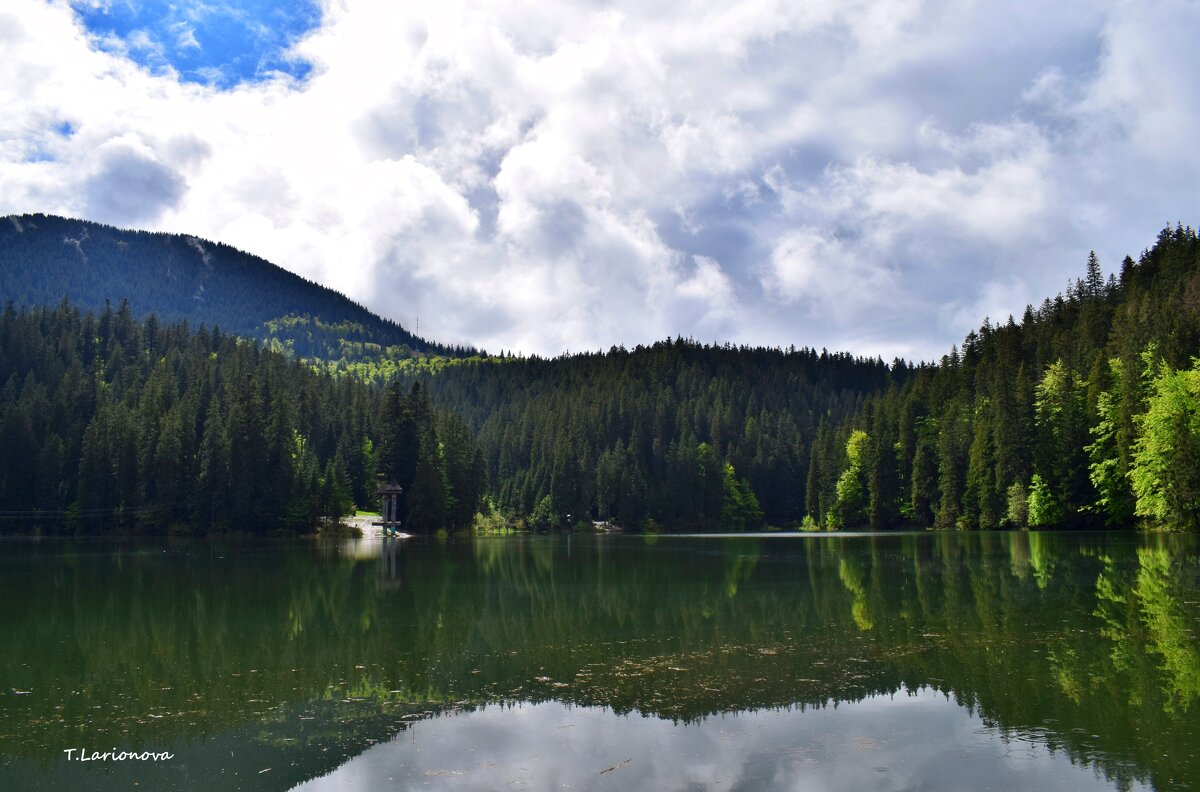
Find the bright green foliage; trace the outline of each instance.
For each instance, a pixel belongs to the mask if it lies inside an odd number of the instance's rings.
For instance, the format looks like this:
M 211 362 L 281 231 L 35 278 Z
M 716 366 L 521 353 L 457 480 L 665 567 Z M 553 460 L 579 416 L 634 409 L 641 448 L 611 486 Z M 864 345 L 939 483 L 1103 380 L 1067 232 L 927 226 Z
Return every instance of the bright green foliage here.
M 1131 480 L 1135 448 L 1143 449 L 1142 490 L 1148 497 L 1143 515 L 1159 514 L 1173 498 L 1172 516 L 1183 512 L 1198 456 L 1188 457 L 1189 437 L 1177 420 L 1169 432 L 1161 421 L 1137 418 L 1147 412 L 1150 389 L 1144 350 L 1168 366 L 1187 368 L 1200 348 L 1200 239 L 1191 227 L 1165 228 L 1153 248 L 1121 265 L 1120 279 L 1104 278 L 1098 258 L 1089 255 L 1084 275 L 1063 294 L 1026 308 L 1021 319 L 994 324 L 987 320 L 937 365 L 921 365 L 842 421 L 826 420 L 814 439 L 807 483 L 809 513 L 822 524 L 836 523 L 837 488 L 846 460 L 830 460 L 856 427 L 870 432 L 873 441 L 864 463 L 871 525 L 877 525 L 876 495 L 895 487 L 905 498 L 897 514 L 881 523 L 960 528 L 1134 525 L 1135 492 Z M 1169 400 L 1164 393 L 1154 416 L 1179 415 L 1184 388 L 1177 382 Z M 844 494 L 854 499 L 853 481 L 845 482 Z M 1155 425 L 1152 439 L 1138 438 Z
M 1037 509 L 1031 504 L 1029 517 L 1032 525 L 1051 525 L 1070 520 L 1081 505 L 1090 502 L 1090 486 L 1085 449 L 1088 432 L 1084 383 L 1077 373 L 1071 370 L 1059 360 L 1048 366 L 1042 381 L 1036 388 L 1036 433 L 1034 449 L 1034 466 L 1037 483 L 1031 483 L 1030 497 L 1038 500 Z
M 723 499 L 721 513 L 721 524 L 724 530 L 743 531 L 761 526 L 763 515 L 757 499 L 748 481 L 744 478 L 737 478 L 733 465 L 727 461 L 722 468 L 722 479 Z
M 1090 478 L 1097 494 L 1096 507 L 1105 517 L 1108 524 L 1118 526 L 1127 524 L 1134 517 L 1135 501 L 1129 478 L 1132 446 L 1131 433 L 1122 420 L 1122 405 L 1131 397 L 1130 390 L 1136 389 L 1136 383 L 1127 382 L 1120 359 L 1113 358 L 1108 361 L 1110 388 L 1100 393 L 1096 403 L 1097 421 L 1091 430 L 1093 442 L 1086 447 L 1090 462 L 1089 469 Z
M 554 511 L 552 498 L 548 495 L 539 500 L 530 514 L 527 521 L 527 525 L 530 529 L 538 531 L 549 531 L 556 530 L 562 527 L 563 519 Z
M 14 510 L 71 510 L 77 525 L 100 513 L 123 524 L 150 518 L 168 524 L 218 529 L 250 521 L 267 531 L 344 507 L 347 490 L 355 503 L 370 503 L 379 477 L 412 483 L 424 458 L 423 480 L 445 491 L 431 523 L 456 528 L 469 523 L 483 480 L 501 513 L 520 519 L 548 497 L 554 514 L 640 526 L 713 530 L 723 526 L 727 502 L 754 500 L 770 524 L 867 525 L 877 529 L 907 524 L 953 528 L 1130 525 L 1132 515 L 1176 525 L 1191 506 L 1191 434 L 1179 425 L 1184 384 L 1158 393 L 1144 375 L 1143 349 L 1173 369 L 1187 368 L 1200 349 L 1200 238 L 1188 227 L 1165 228 L 1152 248 L 1105 280 L 1098 258 L 1089 255 L 1085 273 L 1062 293 L 998 324 L 986 320 L 937 364 L 909 365 L 822 351 L 703 345 L 680 337 L 637 348 L 555 358 L 492 356 L 427 344 L 330 293 L 321 292 L 228 249 L 180 237 L 129 234 L 94 225 L 86 249 L 103 265 L 84 270 L 64 257 L 63 232 L 82 227 L 75 221 L 39 217 L 0 228 L 0 291 L 34 303 L 63 284 L 93 305 L 116 287 L 130 293 L 139 312 L 162 304 L 168 317 L 231 317 L 237 328 L 331 376 L 301 379 L 285 357 L 202 327 L 192 350 L 178 341 L 187 329 L 133 321 L 132 309 L 110 310 L 71 329 L 71 355 L 58 358 L 8 311 L 0 338 L 0 441 L 13 452 L 0 461 L 0 504 Z M 443 423 L 440 411 L 454 411 L 478 438 L 479 454 L 468 452 L 461 430 Z M 145 263 L 170 260 L 173 278 L 147 283 Z M 856 429 L 869 435 L 852 472 L 846 448 Z M 216 263 L 201 306 L 193 297 L 207 257 Z M 293 455 L 293 430 L 308 440 L 313 456 Z M 734 465 L 736 486 L 726 487 L 724 462 Z M 395 378 L 391 390 L 361 385 Z M 316 490 L 316 506 L 298 493 Z
M 1194 360 L 1190 371 L 1163 370 L 1153 381 L 1147 412 L 1137 418 L 1140 435 L 1135 447 L 1130 477 L 1137 500 L 1136 513 L 1171 528 L 1200 528 L 1200 360 Z
M 1161 548 L 1138 548 L 1139 567 L 1134 592 L 1141 607 L 1141 618 L 1146 628 L 1149 647 L 1162 659 L 1162 669 L 1169 680 L 1167 710 L 1173 713 L 1187 713 L 1193 701 L 1200 697 L 1200 650 L 1195 639 L 1195 621 L 1188 618 L 1187 608 L 1181 600 L 1189 589 L 1179 585 L 1180 580 L 1185 578 L 1183 571 L 1171 554 Z
M 865 583 L 867 579 L 867 575 L 860 558 L 847 556 L 839 559 L 839 564 L 838 568 L 839 578 L 847 590 L 852 594 L 851 615 L 855 624 L 860 631 L 866 632 L 874 629 L 875 624 L 870 614 L 869 598 Z
M 1006 494 L 1006 508 L 1005 521 L 1009 527 L 1019 529 L 1029 528 L 1029 499 L 1025 486 L 1019 482 L 1014 482 L 1009 487 Z
M 1063 505 L 1039 474 L 1034 473 L 1029 488 L 1026 516 L 1029 527 L 1043 527 L 1056 525 L 1062 521 L 1064 516 Z M 1010 504 L 1010 512 L 1019 517 L 1020 504 Z
M 837 501 L 829 516 L 829 527 L 836 529 L 861 527 L 867 520 L 867 487 L 864 478 L 864 466 L 870 438 L 864 430 L 853 430 L 846 444 L 847 467 L 838 479 L 836 489 Z

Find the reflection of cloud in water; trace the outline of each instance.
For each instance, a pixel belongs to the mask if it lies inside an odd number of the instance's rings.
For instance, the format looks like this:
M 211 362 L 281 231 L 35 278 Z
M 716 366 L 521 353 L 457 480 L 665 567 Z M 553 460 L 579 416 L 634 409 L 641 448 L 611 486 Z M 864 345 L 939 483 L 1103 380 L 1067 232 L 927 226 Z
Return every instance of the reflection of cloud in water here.
M 789 789 L 809 791 L 1026 789 L 1101 790 L 1115 787 L 1088 768 L 1073 765 L 1064 754 L 1052 754 L 1043 744 L 1011 736 L 1005 741 L 998 731 L 935 691 L 924 689 L 822 709 L 753 712 L 710 718 L 688 725 L 635 715 L 619 716 L 604 708 L 572 707 L 557 703 L 487 707 L 478 711 L 421 722 L 391 742 L 371 748 L 327 776 L 296 787 L 306 792 L 424 786 L 461 790 L 522 789 Z

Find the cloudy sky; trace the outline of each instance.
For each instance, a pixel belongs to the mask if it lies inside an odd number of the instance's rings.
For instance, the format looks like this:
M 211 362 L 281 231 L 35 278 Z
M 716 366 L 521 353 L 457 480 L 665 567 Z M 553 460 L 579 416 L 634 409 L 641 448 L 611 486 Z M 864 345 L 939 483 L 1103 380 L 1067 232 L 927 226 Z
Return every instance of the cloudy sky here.
M 548 354 L 652 341 L 670 335 L 933 359 L 988 315 L 1002 319 L 1064 288 L 1094 247 L 1107 270 L 1147 247 L 1166 222 L 1195 223 L 1200 186 L 1200 3 L 1193 1 L 800 0 L 575 2 L 322 0 L 311 6 L 289 0 L 4 0 L 0 16 L 0 214 L 37 211 L 89 218 L 122 226 L 185 232 L 235 245 L 335 288 L 434 339 Z

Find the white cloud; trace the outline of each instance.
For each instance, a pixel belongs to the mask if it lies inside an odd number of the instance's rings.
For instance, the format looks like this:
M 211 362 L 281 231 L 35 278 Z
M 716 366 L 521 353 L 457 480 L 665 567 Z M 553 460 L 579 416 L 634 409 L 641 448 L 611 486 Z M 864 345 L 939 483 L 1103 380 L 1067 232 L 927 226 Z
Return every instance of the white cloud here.
M 808 707 L 748 710 L 684 723 L 634 712 L 620 715 L 605 707 L 570 705 L 557 702 L 494 704 L 465 713 L 414 721 L 404 736 L 372 746 L 326 775 L 299 784 L 298 792 L 374 790 L 382 786 L 419 786 L 431 776 L 457 790 L 492 790 L 511 786 L 552 789 L 610 787 L 628 789 L 690 789 L 727 790 L 771 788 L 829 792 L 869 789 L 885 792 L 921 788 L 971 788 L 984 777 L 997 789 L 1036 789 L 1059 785 L 1082 790 L 1108 790 L 1114 785 L 1098 768 L 1047 747 L 1039 738 L 1013 736 L 936 689 L 901 689 L 894 694 Z M 1149 786 L 1133 782 L 1130 789 L 1145 790 Z
M 194 27 L 186 23 L 179 23 L 172 26 L 172 31 L 175 35 L 175 47 L 182 50 L 189 49 L 201 50 L 202 48 L 196 36 Z
M 153 30 L 107 53 L 78 25 L 68 3 L 13 0 L 0 13 L 0 212 L 61 212 L 224 240 L 337 288 L 432 337 L 550 354 L 681 334 L 762 343 L 857 347 L 855 351 L 936 356 L 981 319 L 972 310 L 1020 313 L 1012 303 L 1059 289 L 1094 246 L 1109 265 L 1150 242 L 1161 223 L 1192 209 L 1200 159 L 1192 143 L 1200 132 L 1200 72 L 1191 53 L 1200 23 L 1191 3 L 948 3 L 935 0 L 703 3 L 682 10 L 670 3 L 446 2 L 420 5 L 326 0 L 321 24 L 290 53 L 315 67 L 304 83 L 282 76 L 225 90 L 179 82 L 168 68 L 152 75 L 120 54 L 149 47 L 169 62 Z M 165 31 L 174 45 L 192 49 L 196 29 Z
M 904 287 L 895 271 L 889 268 L 885 257 L 874 248 L 875 242 L 869 238 L 845 240 L 814 228 L 804 228 L 782 235 L 772 251 L 769 264 L 762 272 L 763 283 L 769 295 L 786 304 L 798 305 L 815 319 L 833 327 L 856 330 L 866 323 L 883 320 L 886 316 L 911 310 L 911 302 L 906 299 Z
M 155 221 L 165 212 L 177 205 L 188 187 L 181 174 L 162 162 L 148 146 L 133 132 L 104 142 L 95 151 L 92 168 L 82 185 L 83 210 L 88 217 L 115 224 L 126 225 Z

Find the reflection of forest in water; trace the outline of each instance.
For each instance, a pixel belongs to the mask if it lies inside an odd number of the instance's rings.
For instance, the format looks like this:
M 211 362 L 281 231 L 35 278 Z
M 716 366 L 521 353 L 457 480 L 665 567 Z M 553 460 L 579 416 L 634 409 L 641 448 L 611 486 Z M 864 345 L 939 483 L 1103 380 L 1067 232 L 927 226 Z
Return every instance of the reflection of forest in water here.
M 185 542 L 144 549 L 83 542 L 0 545 L 4 687 L 0 752 L 55 768 L 63 747 L 78 745 L 151 747 L 200 738 L 283 755 L 304 753 L 304 773 L 318 772 L 417 719 L 486 702 L 556 700 L 689 721 L 720 712 L 786 707 L 808 708 L 926 686 L 942 691 L 1003 732 L 1032 736 L 1115 777 L 1151 780 L 1159 787 L 1199 782 L 1197 698 L 1200 694 L 1200 567 L 1192 537 L 1013 533 L 713 539 L 616 537 L 526 537 L 443 544 L 425 540 L 350 545 Z

